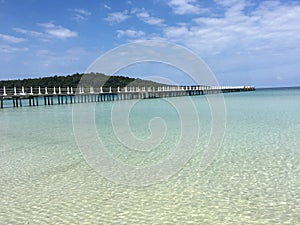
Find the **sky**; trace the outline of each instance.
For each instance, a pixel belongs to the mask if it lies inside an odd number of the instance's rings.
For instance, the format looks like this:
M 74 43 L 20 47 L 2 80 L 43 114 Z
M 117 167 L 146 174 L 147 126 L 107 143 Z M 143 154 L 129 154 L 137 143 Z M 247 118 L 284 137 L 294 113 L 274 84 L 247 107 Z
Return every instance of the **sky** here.
M 50 1 L 32 0 L 0 0 L 0 79 L 9 79 L 28 78 L 83 73 L 100 56 L 106 52 L 121 45 L 143 40 L 157 40 L 182 45 L 196 54 L 208 65 L 215 75 L 220 85 L 252 85 L 259 87 L 300 86 L 300 1 L 292 0 L 279 1 L 231 0 L 127 0 L 54 0 Z M 181 76 L 179 70 L 165 66 L 157 65 L 153 63 L 152 67 L 139 65 L 130 67 L 119 72 L 124 75 L 141 78 L 168 74 L 169 78 L 177 73 L 177 81 L 184 85 L 194 83 L 186 76 Z

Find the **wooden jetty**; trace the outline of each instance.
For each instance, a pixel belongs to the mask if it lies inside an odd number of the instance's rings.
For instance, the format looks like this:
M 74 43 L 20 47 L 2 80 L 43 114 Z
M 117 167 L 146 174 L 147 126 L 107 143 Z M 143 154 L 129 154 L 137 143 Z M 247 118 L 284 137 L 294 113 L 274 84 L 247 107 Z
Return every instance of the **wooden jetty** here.
M 40 88 L 42 87 L 34 88 L 33 87 L 27 88 L 22 87 L 20 88 L 6 89 L 6 87 L 0 88 L 0 107 L 4 109 L 4 102 L 9 100 L 12 104 L 7 107 L 21 107 L 24 105 L 24 101 L 28 101 L 28 106 L 50 105 L 83 103 L 92 102 L 98 102 L 113 101 L 137 99 L 163 98 L 185 96 L 203 95 L 210 94 L 233 92 L 254 91 L 256 87 L 250 86 L 162 86 L 160 87 L 129 87 L 119 88 L 121 87 L 113 88 L 105 88 L 101 87 L 97 88 L 91 87 L 88 88 L 84 87 L 76 87 L 78 88 L 69 87 L 63 88 L 59 87 L 47 88 L 49 87 Z

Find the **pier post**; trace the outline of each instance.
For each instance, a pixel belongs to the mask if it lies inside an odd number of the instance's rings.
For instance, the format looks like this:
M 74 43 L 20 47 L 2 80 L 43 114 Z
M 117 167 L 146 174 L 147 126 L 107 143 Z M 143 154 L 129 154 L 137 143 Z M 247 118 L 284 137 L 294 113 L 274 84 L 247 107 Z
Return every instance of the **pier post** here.
M 25 90 L 23 86 L 22 85 L 22 89 L 20 95 L 25 95 Z M 21 107 L 21 104 L 20 105 Z
M 93 94 L 94 92 L 94 88 L 92 87 L 90 87 L 90 93 Z
M 79 94 L 83 94 L 84 92 L 84 87 L 79 87 Z
M 15 86 L 14 88 L 14 94 L 16 97 L 17 94 L 17 90 Z
M 3 88 L 3 96 L 7 96 L 6 89 L 5 85 Z M 2 100 L 3 100 L 3 99 L 2 98 Z M 3 102 L 2 101 L 2 103 L 3 103 Z

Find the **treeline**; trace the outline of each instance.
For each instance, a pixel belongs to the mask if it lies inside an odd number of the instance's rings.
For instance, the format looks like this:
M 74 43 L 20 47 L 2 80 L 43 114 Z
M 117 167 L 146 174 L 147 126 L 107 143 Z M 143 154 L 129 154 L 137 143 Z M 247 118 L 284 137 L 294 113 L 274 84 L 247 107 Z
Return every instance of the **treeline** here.
M 104 74 L 100 73 L 88 73 L 82 74 L 76 73 L 76 74 L 64 76 L 57 76 L 37 78 L 24 79 L 12 80 L 6 80 L 0 81 L 0 87 L 12 88 L 17 87 L 17 88 L 24 87 L 28 88 L 29 87 L 37 88 L 39 87 L 43 88 L 44 87 L 76 87 L 79 85 L 83 87 L 102 87 L 106 88 L 111 87 L 113 88 L 129 86 L 150 87 L 148 86 L 155 87 L 163 85 L 161 84 L 150 81 L 139 79 L 131 78 L 123 76 L 108 76 Z

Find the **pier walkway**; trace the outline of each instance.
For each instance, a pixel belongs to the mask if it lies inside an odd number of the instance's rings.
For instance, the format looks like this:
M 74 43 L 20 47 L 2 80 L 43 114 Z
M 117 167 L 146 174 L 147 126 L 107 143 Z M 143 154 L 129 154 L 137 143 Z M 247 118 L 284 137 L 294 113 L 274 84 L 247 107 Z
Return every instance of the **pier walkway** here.
M 254 91 L 256 87 L 250 86 L 173 86 L 163 86 L 161 87 L 143 87 L 105 88 L 101 87 L 97 88 L 91 87 L 87 88 L 81 87 L 76 88 L 70 87 L 63 88 L 59 87 L 48 88 L 48 87 L 40 88 L 42 87 L 36 88 L 31 87 L 29 88 L 14 88 L 12 89 L 0 88 L 0 108 L 9 107 L 21 107 L 24 105 L 31 106 L 65 104 L 69 104 L 93 102 L 118 101 L 121 100 L 142 99 L 159 98 L 163 98 L 185 96 L 201 95 L 232 92 Z

